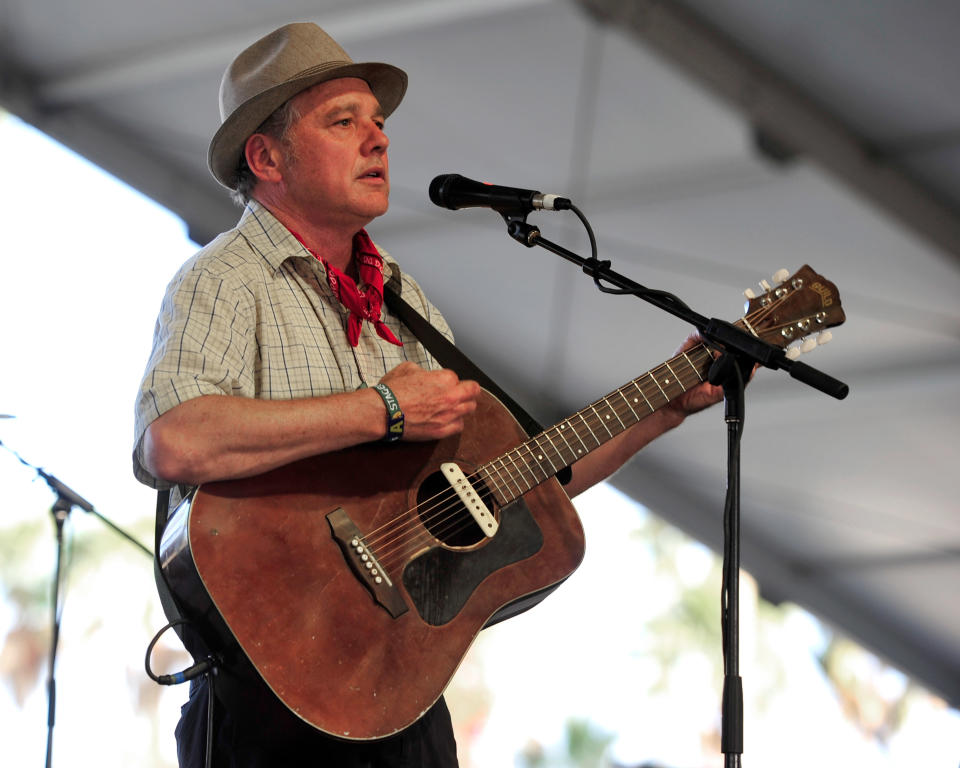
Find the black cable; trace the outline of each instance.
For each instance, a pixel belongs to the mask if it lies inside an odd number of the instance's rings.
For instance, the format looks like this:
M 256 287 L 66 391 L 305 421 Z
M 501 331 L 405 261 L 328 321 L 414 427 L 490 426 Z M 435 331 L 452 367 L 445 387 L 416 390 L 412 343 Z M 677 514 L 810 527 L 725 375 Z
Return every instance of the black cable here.
M 212 764 L 213 744 L 215 679 L 219 666 L 219 659 L 211 655 L 180 672 L 169 675 L 155 675 L 151 668 L 150 661 L 153 649 L 163 634 L 170 629 L 176 626 L 190 625 L 191 621 L 184 619 L 177 619 L 167 624 L 157 632 L 148 645 L 145 657 L 145 669 L 148 676 L 157 683 L 163 685 L 174 685 L 186 682 L 202 675 L 206 677 L 208 688 L 207 717 L 207 723 L 205 745 L 205 768 L 211 768 Z
M 205 753 L 205 768 L 211 768 L 212 764 L 213 744 L 214 717 L 215 675 L 215 667 L 213 669 L 205 673 L 208 686 L 207 719 Z
M 583 224 L 588 236 L 591 248 L 591 259 L 596 260 L 598 249 L 596 239 L 590 223 L 580 209 L 575 205 L 571 203 L 569 207 L 581 221 Z
M 598 250 L 597 242 L 592 228 L 586 217 L 577 206 L 571 203 L 569 208 L 581 221 L 586 231 L 590 243 L 591 255 L 583 271 L 593 278 L 594 283 L 600 292 L 612 295 L 631 295 L 659 297 L 675 307 L 685 311 L 690 311 L 688 305 L 674 295 L 668 292 L 654 289 L 643 288 L 639 289 L 624 289 L 608 287 L 601 284 L 599 269 L 609 269 L 611 264 L 610 260 L 601 261 L 597 258 Z
M 148 676 L 157 683 L 163 685 L 176 685 L 193 679 L 203 674 L 215 673 L 219 665 L 219 659 L 213 655 L 209 655 L 204 659 L 177 673 L 166 675 L 155 675 L 151 668 L 150 661 L 153 649 L 163 634 L 174 626 L 189 625 L 190 621 L 183 619 L 178 619 L 168 623 L 158 631 L 148 645 L 145 658 L 145 669 Z

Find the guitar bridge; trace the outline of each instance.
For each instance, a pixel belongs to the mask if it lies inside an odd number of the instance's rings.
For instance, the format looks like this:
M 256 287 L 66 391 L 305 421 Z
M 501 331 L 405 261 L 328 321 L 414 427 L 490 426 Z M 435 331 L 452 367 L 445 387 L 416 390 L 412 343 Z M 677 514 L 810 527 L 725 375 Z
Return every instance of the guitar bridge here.
M 395 618 L 406 612 L 408 608 L 399 591 L 377 560 L 376 556 L 367 546 L 359 530 L 341 506 L 326 516 L 335 540 L 342 550 L 346 560 L 359 580 L 371 593 L 375 600 Z

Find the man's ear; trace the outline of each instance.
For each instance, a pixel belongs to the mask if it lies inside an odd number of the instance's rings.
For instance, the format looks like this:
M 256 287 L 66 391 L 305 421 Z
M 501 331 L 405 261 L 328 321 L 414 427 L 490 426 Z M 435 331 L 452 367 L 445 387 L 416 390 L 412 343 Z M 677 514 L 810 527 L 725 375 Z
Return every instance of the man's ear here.
M 283 152 L 279 141 L 272 137 L 261 133 L 255 133 L 248 138 L 244 147 L 246 161 L 251 170 L 258 179 L 269 182 L 278 182 L 282 180 L 282 174 Z

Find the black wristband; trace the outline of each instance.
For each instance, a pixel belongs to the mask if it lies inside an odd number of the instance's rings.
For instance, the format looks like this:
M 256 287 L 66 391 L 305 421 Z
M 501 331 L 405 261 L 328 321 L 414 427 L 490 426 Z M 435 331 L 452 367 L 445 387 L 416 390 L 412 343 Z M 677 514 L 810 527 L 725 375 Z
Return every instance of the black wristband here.
M 386 407 L 387 413 L 387 429 L 382 441 L 387 442 L 395 442 L 402 438 L 404 430 L 404 416 L 396 397 L 390 388 L 382 382 L 375 385 L 373 388 L 382 398 Z

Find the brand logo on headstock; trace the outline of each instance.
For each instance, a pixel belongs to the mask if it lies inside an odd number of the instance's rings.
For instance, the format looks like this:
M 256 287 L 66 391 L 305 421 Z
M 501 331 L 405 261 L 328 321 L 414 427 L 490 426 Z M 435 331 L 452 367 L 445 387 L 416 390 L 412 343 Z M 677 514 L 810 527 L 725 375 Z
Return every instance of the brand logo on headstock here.
M 819 282 L 814 282 L 809 287 L 821 297 L 823 306 L 831 306 L 834 301 L 832 291 L 826 286 Z

